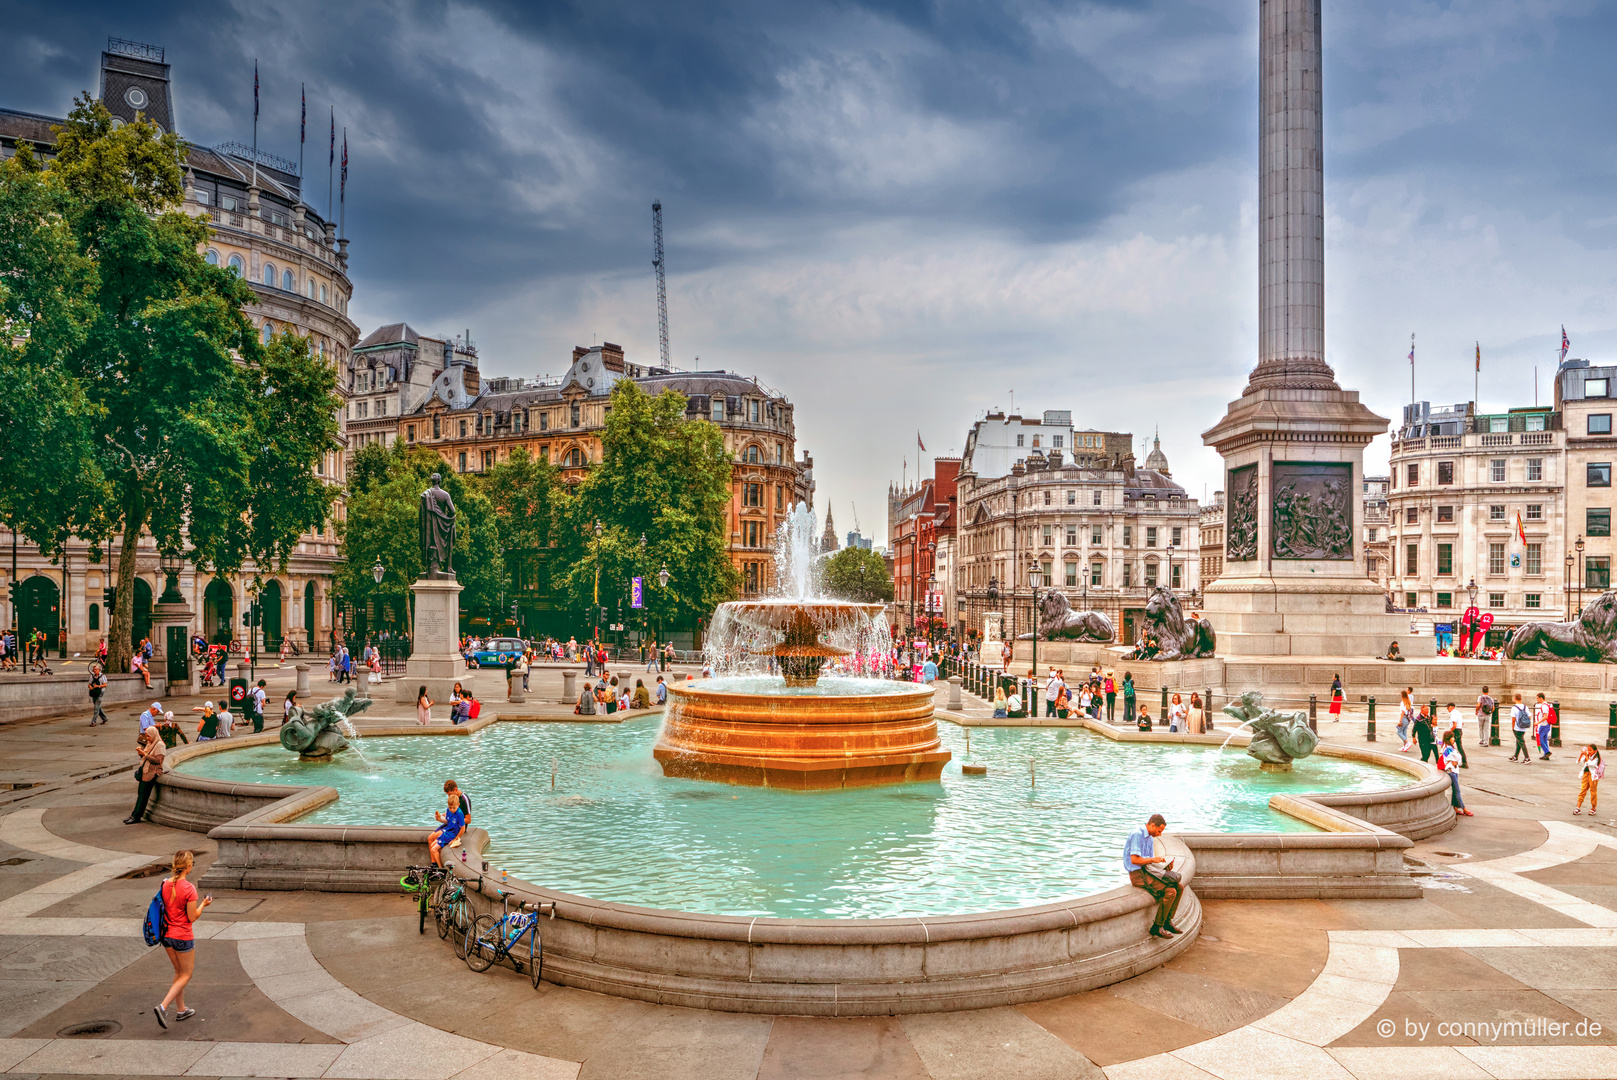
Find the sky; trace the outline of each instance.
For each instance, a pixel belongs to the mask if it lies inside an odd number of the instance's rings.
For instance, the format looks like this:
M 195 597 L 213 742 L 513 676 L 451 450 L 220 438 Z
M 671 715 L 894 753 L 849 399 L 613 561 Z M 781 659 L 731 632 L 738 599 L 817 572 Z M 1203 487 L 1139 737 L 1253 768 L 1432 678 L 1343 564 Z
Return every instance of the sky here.
M 931 456 L 960 452 L 971 423 L 989 409 L 1072 409 L 1077 425 L 1160 436 L 1175 478 L 1196 498 L 1220 487 L 1220 459 L 1199 438 L 1239 393 L 1256 358 L 1256 0 L 1102 2 L 846 0 L 339 3 L 20 3 L 0 0 L 0 106 L 60 116 L 94 81 L 108 35 L 162 45 L 173 68 L 178 129 L 193 142 L 251 141 L 253 60 L 263 89 L 260 148 L 296 159 L 300 85 L 309 97 L 311 203 L 324 208 L 324 119 L 333 104 L 351 153 L 346 216 L 359 331 L 402 320 L 429 334 L 473 333 L 486 375 L 561 375 L 576 344 L 616 341 L 634 362 L 656 363 L 658 339 L 650 203 L 663 201 L 671 349 L 675 367 L 742 371 L 796 403 L 798 446 L 814 455 L 818 512 L 883 537 L 888 485 L 915 476 L 919 436 Z M 1582 0 L 1324 0 L 1327 352 L 1341 384 L 1396 423 L 1410 397 L 1409 335 L 1416 334 L 1415 399 L 1470 401 L 1479 342 L 1483 410 L 1532 405 L 1550 399 L 1562 324 L 1575 357 L 1610 363 L 1617 352 L 1617 68 L 1617 4 Z M 1387 438 L 1367 450 L 1367 468 L 1385 470 Z

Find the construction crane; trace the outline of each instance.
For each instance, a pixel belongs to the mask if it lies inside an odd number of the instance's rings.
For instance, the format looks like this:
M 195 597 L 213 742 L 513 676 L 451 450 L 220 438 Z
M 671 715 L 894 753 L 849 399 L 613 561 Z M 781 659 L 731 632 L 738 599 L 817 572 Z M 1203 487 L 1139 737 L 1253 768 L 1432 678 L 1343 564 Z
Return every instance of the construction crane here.
M 662 206 L 659 200 L 652 203 L 654 238 L 654 253 L 653 266 L 656 273 L 661 363 L 665 370 L 670 368 L 670 354 L 663 241 Z

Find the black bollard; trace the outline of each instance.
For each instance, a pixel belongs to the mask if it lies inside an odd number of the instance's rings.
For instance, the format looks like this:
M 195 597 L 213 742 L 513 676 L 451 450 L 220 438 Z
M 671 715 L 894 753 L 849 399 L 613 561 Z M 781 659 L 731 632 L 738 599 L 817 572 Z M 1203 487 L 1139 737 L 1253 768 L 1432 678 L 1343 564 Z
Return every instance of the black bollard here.
M 1309 704 L 1308 715 L 1309 727 L 1311 731 L 1317 734 L 1317 694 L 1309 694 Z
M 1164 680 L 1164 684 L 1161 690 L 1161 710 L 1159 718 L 1160 722 L 1165 726 L 1167 721 L 1168 705 L 1168 701 L 1169 693 Z
M 1367 742 L 1376 742 L 1375 697 L 1369 697 L 1367 704 Z
M 1552 721 L 1550 737 L 1550 746 L 1555 747 L 1561 747 L 1560 724 L 1561 711 L 1559 702 L 1555 700 L 1552 704 Z
M 1608 735 L 1605 746 L 1608 749 L 1617 749 L 1617 702 L 1611 702 L 1609 708 Z
M 1495 747 L 1501 746 L 1499 727 L 1499 715 L 1502 707 L 1497 704 L 1491 716 L 1490 727 L 1490 736 L 1489 745 Z

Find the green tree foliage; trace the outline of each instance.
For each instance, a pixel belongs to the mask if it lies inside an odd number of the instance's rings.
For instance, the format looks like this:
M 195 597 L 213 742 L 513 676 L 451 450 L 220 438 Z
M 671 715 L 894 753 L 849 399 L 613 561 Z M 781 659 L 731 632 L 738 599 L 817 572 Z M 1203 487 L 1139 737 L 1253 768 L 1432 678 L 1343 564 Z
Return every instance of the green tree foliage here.
M 505 575 L 494 508 L 488 497 L 460 475 L 448 472 L 440 456 L 421 446 L 408 450 L 397 441 L 389 450 L 365 447 L 356 457 L 366 456 L 366 485 L 363 490 L 350 490 L 342 533 L 342 551 L 347 561 L 337 570 L 336 585 L 339 596 L 362 606 L 366 600 L 390 601 L 395 610 L 407 612 L 413 620 L 409 588 L 424 573 L 419 540 L 419 506 L 421 493 L 429 487 L 435 471 L 456 505 L 456 537 L 453 561 L 457 582 L 464 588 L 459 598 L 463 615 L 492 615 L 497 609 Z M 380 587 L 375 583 L 372 570 L 379 560 L 386 572 Z
M 556 470 L 547 459 L 532 458 L 525 446 L 513 448 L 507 460 L 497 462 L 478 477 L 478 486 L 494 506 L 501 548 L 507 552 L 543 550 L 549 544 L 556 494 Z
M 603 460 L 592 468 L 573 496 L 559 503 L 554 538 L 558 556 L 554 584 L 576 611 L 589 611 L 599 570 L 601 604 L 615 611 L 633 575 L 646 578 L 652 615 L 665 622 L 701 621 L 737 592 L 740 577 L 728 558 L 726 533 L 732 464 L 719 429 L 707 420 L 687 420 L 685 397 L 671 390 L 652 397 L 630 379 L 616 384 L 602 437 Z M 654 577 L 665 564 L 671 575 L 666 591 L 655 585 Z M 603 528 L 598 541 L 593 527 L 598 520 Z
M 53 554 L 74 534 L 96 543 L 119 536 L 118 582 L 133 581 L 138 537 L 148 528 L 162 550 L 186 550 L 199 565 L 232 572 L 251 557 L 260 567 L 283 566 L 299 535 L 323 526 L 336 490 L 314 475 L 315 462 L 336 443 L 335 373 L 309 353 L 306 339 L 283 335 L 265 347 L 241 309 L 256 299 L 250 286 L 225 269 L 208 265 L 198 250 L 210 235 L 206 221 L 181 213 L 183 143 L 146 121 L 116 127 L 106 109 L 84 95 L 58 133 L 55 159 L 44 170 L 30 152 L 0 166 L 0 386 L 0 515 Z M 113 665 L 127 663 L 134 589 L 119 588 L 109 630 Z
M 823 569 L 823 582 L 825 590 L 831 597 L 860 603 L 890 602 L 894 595 L 894 585 L 883 558 L 871 550 L 850 546 L 837 552 L 826 560 Z

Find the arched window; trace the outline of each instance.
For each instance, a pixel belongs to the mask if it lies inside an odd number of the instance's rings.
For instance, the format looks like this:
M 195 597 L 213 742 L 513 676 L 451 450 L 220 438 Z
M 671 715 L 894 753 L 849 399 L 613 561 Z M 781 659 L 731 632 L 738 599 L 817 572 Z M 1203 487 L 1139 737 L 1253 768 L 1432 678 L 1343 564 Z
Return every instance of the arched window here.
M 312 300 L 316 298 L 316 283 L 313 277 L 306 278 L 306 289 L 307 297 Z
M 270 342 L 274 332 L 273 324 L 267 319 L 262 328 L 262 340 L 267 346 Z
M 574 447 L 567 452 L 562 463 L 564 468 L 582 468 L 587 463 L 582 448 Z
M 263 269 L 263 281 L 266 286 L 274 287 L 276 283 L 276 269 L 273 264 L 265 263 Z
M 96 603 L 91 603 L 88 607 L 88 630 L 95 631 L 100 629 L 100 605 Z
M 219 263 L 219 252 L 215 249 L 209 248 L 206 252 L 205 256 L 206 262 L 210 265 L 217 266 Z
M 291 292 L 295 292 L 295 285 L 293 272 L 289 269 L 283 271 L 282 278 L 282 287 L 284 291 Z
M 232 254 L 229 258 L 228 263 L 228 270 L 239 277 L 244 276 L 244 264 L 240 255 L 236 254 Z
M 760 456 L 758 447 L 754 445 L 746 448 L 744 461 L 749 464 L 756 464 L 760 463 Z

